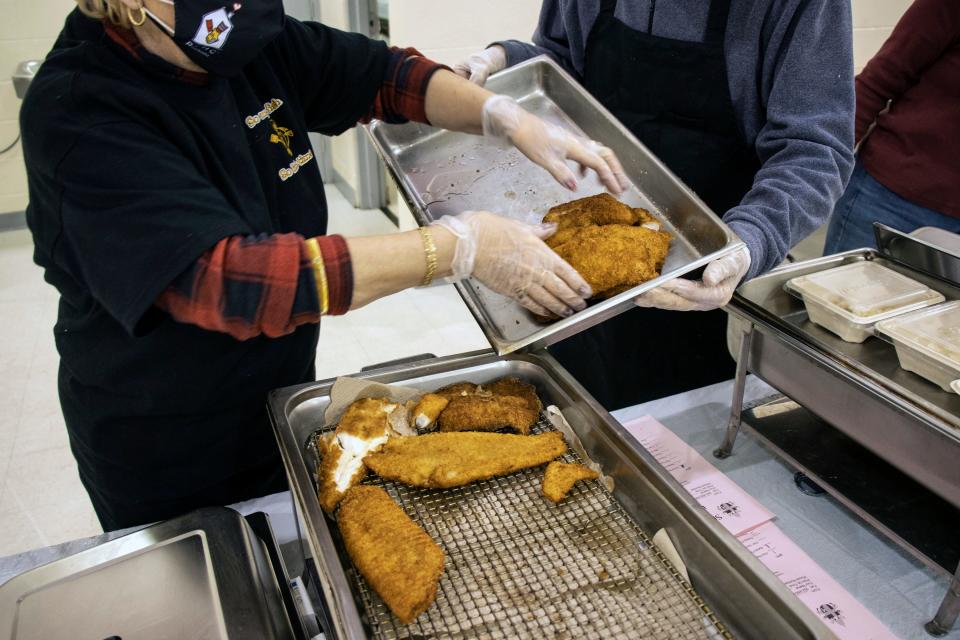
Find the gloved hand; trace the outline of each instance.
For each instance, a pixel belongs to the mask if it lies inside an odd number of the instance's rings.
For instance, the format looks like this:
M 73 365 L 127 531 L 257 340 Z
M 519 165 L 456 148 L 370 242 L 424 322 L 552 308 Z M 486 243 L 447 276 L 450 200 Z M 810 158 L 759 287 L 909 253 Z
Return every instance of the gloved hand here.
M 586 307 L 585 299 L 593 295 L 590 287 L 578 273 L 542 241 L 554 233 L 556 226 L 551 224 L 529 225 L 484 211 L 468 211 L 455 216 L 446 216 L 433 223 L 451 231 L 457 238 L 451 280 L 456 281 L 472 275 L 495 292 L 511 297 L 536 315 L 566 317 Z
M 636 298 L 635 303 L 639 306 L 681 311 L 707 311 L 726 306 L 740 282 L 749 270 L 751 259 L 749 251 L 745 248 L 712 262 L 706 267 L 701 281 L 693 281 L 682 279 L 674 279 Z
M 488 48 L 473 54 L 465 60 L 454 65 L 453 72 L 480 86 L 484 86 L 488 77 L 506 67 L 506 51 L 501 45 L 494 45 Z
M 577 183 L 576 177 L 566 163 L 567 159 L 579 162 L 581 175 L 585 175 L 588 168 L 594 170 L 606 188 L 616 194 L 621 193 L 630 185 L 619 161 L 611 150 L 597 142 L 580 138 L 566 130 L 546 122 L 522 109 L 514 99 L 504 95 L 496 95 L 487 99 L 483 107 L 482 118 L 483 134 L 488 141 L 501 143 L 508 140 L 529 159 L 547 170 L 560 183 L 572 191 L 576 189 Z

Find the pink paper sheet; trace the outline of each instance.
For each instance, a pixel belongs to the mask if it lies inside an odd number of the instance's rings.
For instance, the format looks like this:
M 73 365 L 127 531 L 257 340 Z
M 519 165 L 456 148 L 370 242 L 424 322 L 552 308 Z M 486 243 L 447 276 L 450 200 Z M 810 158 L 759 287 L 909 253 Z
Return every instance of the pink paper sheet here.
M 672 476 L 715 518 L 729 531 L 736 536 L 772 520 L 775 516 L 729 478 L 714 467 L 698 453 L 672 432 L 649 415 L 623 425 Z
M 713 516 L 734 535 L 812 611 L 819 616 L 840 640 L 874 640 L 897 639 L 891 632 L 772 522 L 775 516 L 670 430 L 649 415 L 623 424 L 624 428 Z
M 798 597 L 807 607 L 822 619 L 830 630 L 841 640 L 869 640 L 894 639 L 898 638 L 876 618 L 773 523 L 767 523 L 739 537 L 740 541 Z

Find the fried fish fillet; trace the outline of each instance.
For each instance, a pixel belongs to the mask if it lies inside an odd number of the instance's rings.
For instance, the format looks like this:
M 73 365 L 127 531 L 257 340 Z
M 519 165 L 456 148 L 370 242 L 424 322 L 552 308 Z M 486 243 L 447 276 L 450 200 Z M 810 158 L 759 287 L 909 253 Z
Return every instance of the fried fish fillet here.
M 432 426 L 439 416 L 449 403 L 449 398 L 438 394 L 428 393 L 423 396 L 412 410 L 412 414 L 415 427 L 419 430 L 423 430 Z
M 670 234 L 660 230 L 659 222 L 646 209 L 632 208 L 607 193 L 577 200 L 552 208 L 544 218 L 544 222 L 555 222 L 558 226 L 557 232 L 546 240 L 547 244 L 578 271 L 591 286 L 596 298 L 606 298 L 659 276 L 669 250 Z
M 544 464 L 567 452 L 567 446 L 560 432 L 551 432 L 530 436 L 496 433 L 472 432 L 439 432 L 413 437 L 399 437 L 390 439 L 381 451 L 367 456 L 364 461 L 367 467 L 382 478 L 396 481 L 413 486 L 427 488 L 447 488 L 463 486 L 473 482 L 503 475 Z
M 409 624 L 432 604 L 436 596 L 439 580 L 444 568 L 445 558 L 443 551 L 389 496 L 381 487 L 357 486 L 348 491 L 339 510 L 337 521 L 349 556 L 366 581 L 383 600 L 398 619 L 404 624 Z
M 634 209 L 621 202 L 609 194 L 603 193 L 558 205 L 550 209 L 543 221 L 549 223 L 557 223 L 558 231 L 570 228 L 576 228 L 591 225 L 602 225 L 615 224 L 630 225 L 655 220 L 645 209 Z
M 454 398 L 441 414 L 439 422 L 440 430 L 445 432 L 494 431 L 504 428 L 510 428 L 521 434 L 528 434 L 538 417 L 538 412 L 530 409 L 525 398 L 514 396 L 487 396 L 475 395 Z
M 670 234 L 637 226 L 608 225 L 604 226 L 590 226 L 579 229 L 574 239 L 560 245 L 553 245 L 548 238 L 547 244 L 584 277 L 593 289 L 595 297 L 603 298 L 659 276 L 669 250 Z
M 369 453 L 378 449 L 386 443 L 393 431 L 390 422 L 390 416 L 399 405 L 386 399 L 365 398 L 356 401 L 347 408 L 331 438 L 328 434 L 319 439 L 317 448 L 322 457 L 318 470 L 318 498 L 323 509 L 331 514 L 349 489 L 360 482 L 367 472 L 362 460 Z
M 506 378 L 494 382 L 487 386 L 477 385 L 470 383 L 459 383 L 437 391 L 449 398 L 449 403 L 439 416 L 440 431 L 493 431 L 503 428 L 511 428 L 522 434 L 527 434 L 538 419 L 542 405 L 533 386 L 516 378 Z
M 481 389 L 480 385 L 468 382 L 461 382 L 446 386 L 434 392 L 435 394 L 446 398 L 450 400 L 458 396 L 463 396 L 476 394 Z
M 577 481 L 599 477 L 599 473 L 580 464 L 565 463 L 554 461 L 548 464 L 544 474 L 542 489 L 544 496 L 553 502 L 558 503 L 564 499 Z
M 534 386 L 515 377 L 501 378 L 485 387 L 496 396 L 515 396 L 523 398 L 529 408 L 539 414 L 542 408 L 542 404 Z

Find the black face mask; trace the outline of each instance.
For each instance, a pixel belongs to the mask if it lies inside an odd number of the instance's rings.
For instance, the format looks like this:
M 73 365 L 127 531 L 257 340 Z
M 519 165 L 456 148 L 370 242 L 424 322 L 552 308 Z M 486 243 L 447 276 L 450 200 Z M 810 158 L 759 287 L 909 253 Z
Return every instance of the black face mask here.
M 162 30 L 166 31 L 191 60 L 209 72 L 227 77 L 239 75 L 244 67 L 262 51 L 284 28 L 285 14 L 281 0 L 239 0 L 227 3 L 221 0 L 158 0 L 176 7 L 176 25 L 173 29 L 145 8 L 145 12 Z

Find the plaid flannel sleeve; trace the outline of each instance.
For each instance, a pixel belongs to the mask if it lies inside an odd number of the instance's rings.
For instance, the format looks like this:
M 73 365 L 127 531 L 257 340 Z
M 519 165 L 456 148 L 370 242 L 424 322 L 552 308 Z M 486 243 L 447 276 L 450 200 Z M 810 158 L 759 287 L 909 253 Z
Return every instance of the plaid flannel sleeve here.
M 365 123 L 375 118 L 390 123 L 403 123 L 411 121 L 429 124 L 426 115 L 426 92 L 430 80 L 437 71 L 450 68 L 423 57 L 416 49 L 391 47 L 390 56 L 383 83 L 369 112 L 361 121 Z
M 296 233 L 224 238 L 204 254 L 186 271 L 175 279 L 156 301 L 156 306 L 169 314 L 177 321 L 228 334 L 241 341 L 260 335 L 278 337 L 292 333 L 300 325 L 318 322 L 323 315 L 346 314 L 352 299 L 353 279 L 349 253 L 345 240 L 339 235 L 305 239 Z

